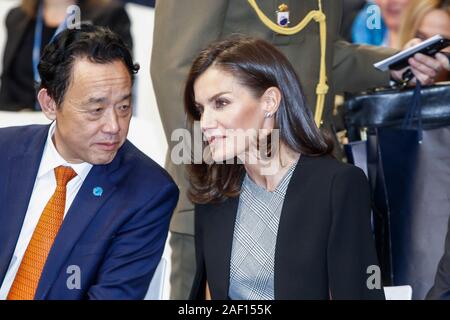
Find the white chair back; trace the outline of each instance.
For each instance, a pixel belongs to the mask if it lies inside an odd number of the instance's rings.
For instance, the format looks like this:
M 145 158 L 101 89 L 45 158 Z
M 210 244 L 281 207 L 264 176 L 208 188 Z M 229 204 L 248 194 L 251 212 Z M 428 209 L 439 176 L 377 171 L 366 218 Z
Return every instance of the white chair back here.
M 412 298 L 412 287 L 409 285 L 405 285 L 401 286 L 390 286 L 384 287 L 384 291 L 386 299 L 387 300 L 411 300 Z
M 164 298 L 164 291 L 165 287 L 164 283 L 165 279 L 167 266 L 167 262 L 165 258 L 163 257 L 162 256 L 161 260 L 158 265 L 153 277 L 151 281 L 146 295 L 144 299 L 145 300 L 163 300 Z

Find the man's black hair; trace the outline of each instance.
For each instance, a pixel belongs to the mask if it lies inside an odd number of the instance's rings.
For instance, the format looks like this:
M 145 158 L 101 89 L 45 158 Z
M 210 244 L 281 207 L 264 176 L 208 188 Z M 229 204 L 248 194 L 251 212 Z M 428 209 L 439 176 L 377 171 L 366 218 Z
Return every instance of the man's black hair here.
M 58 107 L 62 104 L 67 89 L 70 83 L 74 63 L 76 59 L 85 58 L 92 62 L 103 64 L 110 63 L 118 60 L 123 62 L 129 71 L 132 81 L 139 69 L 139 65 L 133 63 L 132 55 L 130 50 L 119 36 L 113 32 L 109 28 L 88 24 L 81 24 L 78 29 L 67 29 L 57 35 L 53 41 L 45 47 L 38 66 L 39 74 L 41 78 L 41 83 L 37 84 L 39 89 L 46 88 L 49 95 L 56 103 Z

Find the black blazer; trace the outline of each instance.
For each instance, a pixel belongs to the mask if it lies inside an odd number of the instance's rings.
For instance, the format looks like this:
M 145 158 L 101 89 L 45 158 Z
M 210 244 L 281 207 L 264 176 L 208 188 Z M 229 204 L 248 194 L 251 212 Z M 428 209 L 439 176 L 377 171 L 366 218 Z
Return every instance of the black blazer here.
M 427 294 L 426 299 L 441 300 L 450 300 L 450 218 L 449 220 L 448 229 L 446 238 L 445 242 L 445 246 L 443 255 L 438 265 L 437 273 L 436 273 L 434 285 Z
M 275 254 L 274 282 L 275 299 L 329 299 L 331 294 L 331 299 L 384 299 L 383 289 L 368 289 L 367 282 L 369 275 L 366 269 L 372 265 L 378 265 L 374 242 L 371 231 L 371 217 L 369 185 L 363 171 L 353 166 L 341 163 L 330 156 L 312 157 L 302 155 L 293 173 L 287 191 L 280 219 Z M 230 263 L 234 226 L 238 205 L 239 197 L 235 197 L 218 204 L 197 205 L 195 212 L 195 232 L 197 271 L 191 293 L 191 299 L 203 299 L 206 279 L 210 288 L 212 299 L 228 299 Z

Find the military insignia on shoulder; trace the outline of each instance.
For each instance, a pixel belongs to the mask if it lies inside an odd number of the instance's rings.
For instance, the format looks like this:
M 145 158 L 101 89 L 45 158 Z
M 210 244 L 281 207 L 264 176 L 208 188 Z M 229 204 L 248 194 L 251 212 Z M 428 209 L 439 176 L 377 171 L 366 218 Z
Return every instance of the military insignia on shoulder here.
M 289 22 L 289 9 L 287 5 L 286 4 L 282 4 L 278 6 L 278 11 L 276 11 L 277 17 L 277 24 L 282 27 L 288 27 Z

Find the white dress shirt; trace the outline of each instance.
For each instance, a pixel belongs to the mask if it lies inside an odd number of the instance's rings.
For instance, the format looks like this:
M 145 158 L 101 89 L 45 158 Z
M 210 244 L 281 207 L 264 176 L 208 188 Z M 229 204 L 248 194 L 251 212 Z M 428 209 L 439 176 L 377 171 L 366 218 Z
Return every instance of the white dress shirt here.
M 89 172 L 92 167 L 90 163 L 71 164 L 64 160 L 56 149 L 52 139 L 55 129 L 55 123 L 54 121 L 49 130 L 41 161 L 24 221 L 22 227 L 15 249 L 13 256 L 2 284 L 0 288 L 0 300 L 5 300 L 8 294 L 16 275 L 27 247 L 31 239 L 40 217 L 47 203 L 50 199 L 56 189 L 56 181 L 54 169 L 59 166 L 70 166 L 78 174 L 67 185 L 65 210 L 64 218 L 66 214 Z

